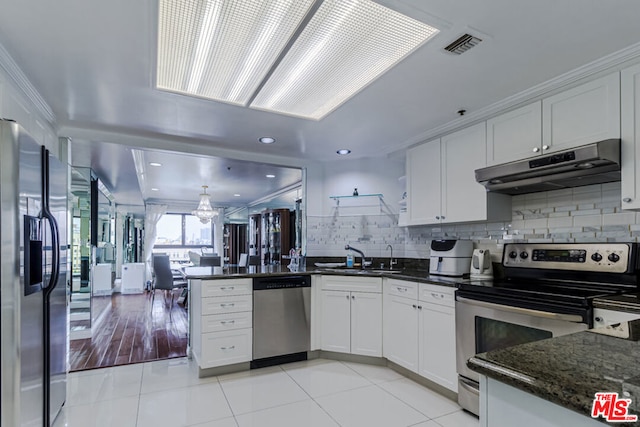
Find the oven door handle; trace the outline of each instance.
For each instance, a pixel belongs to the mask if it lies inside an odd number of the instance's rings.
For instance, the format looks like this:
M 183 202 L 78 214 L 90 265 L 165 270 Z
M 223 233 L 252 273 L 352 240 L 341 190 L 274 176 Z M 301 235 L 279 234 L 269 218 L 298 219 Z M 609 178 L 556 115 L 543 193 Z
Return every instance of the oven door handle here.
M 537 317 L 541 318 L 572 322 L 577 323 L 584 323 L 583 319 L 580 315 L 564 314 L 543 311 L 510 306 L 471 299 L 458 296 L 457 301 L 468 303 L 472 305 L 505 311 Z

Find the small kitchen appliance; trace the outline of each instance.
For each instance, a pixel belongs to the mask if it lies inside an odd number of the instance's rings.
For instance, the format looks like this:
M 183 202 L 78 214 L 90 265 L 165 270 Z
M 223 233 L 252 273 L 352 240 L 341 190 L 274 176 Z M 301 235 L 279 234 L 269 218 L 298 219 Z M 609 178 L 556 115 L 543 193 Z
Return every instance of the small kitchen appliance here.
M 474 249 L 473 251 L 471 263 L 470 268 L 470 279 L 493 279 L 493 267 L 492 265 L 490 251 L 486 249 Z
M 461 277 L 469 274 L 473 248 L 473 242 L 468 240 L 432 240 L 429 269 L 429 274 L 454 277 Z

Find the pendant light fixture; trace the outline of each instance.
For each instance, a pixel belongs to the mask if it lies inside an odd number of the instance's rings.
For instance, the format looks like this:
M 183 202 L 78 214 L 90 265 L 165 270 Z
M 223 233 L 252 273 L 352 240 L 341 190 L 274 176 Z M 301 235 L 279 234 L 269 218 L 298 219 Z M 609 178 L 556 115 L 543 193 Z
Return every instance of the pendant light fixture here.
M 192 215 L 196 216 L 202 222 L 200 223 L 206 224 L 219 214 L 212 208 L 210 200 L 210 196 L 207 192 L 208 185 L 202 185 L 203 193 L 200 194 L 200 200 L 197 210 L 192 211 Z

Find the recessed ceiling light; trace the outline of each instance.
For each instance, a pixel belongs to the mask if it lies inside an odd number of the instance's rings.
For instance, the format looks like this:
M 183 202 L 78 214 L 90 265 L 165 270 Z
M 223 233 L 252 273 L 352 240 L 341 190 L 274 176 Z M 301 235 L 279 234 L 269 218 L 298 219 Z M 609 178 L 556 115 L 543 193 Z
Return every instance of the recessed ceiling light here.
M 271 144 L 275 142 L 275 139 L 272 137 L 263 137 L 259 138 L 259 141 L 264 144 Z
M 266 177 L 269 178 L 275 178 L 275 175 L 271 174 L 267 174 Z
M 151 162 L 148 164 L 155 167 L 159 167 L 163 165 L 162 164 L 158 162 Z
M 440 30 L 369 0 L 352 1 L 336 0 L 272 0 L 268 2 L 240 2 L 232 0 L 205 1 L 159 0 L 157 88 L 299 117 L 319 120 L 328 114 L 436 35 Z
M 155 191 L 153 192 L 158 191 L 160 190 L 157 188 L 151 188 L 151 191 Z
M 239 197 L 242 195 L 235 193 L 237 194 L 233 194 L 234 197 Z
M 339 149 L 338 151 L 337 149 L 337 154 L 342 155 L 347 155 L 351 153 L 351 150 L 347 149 Z

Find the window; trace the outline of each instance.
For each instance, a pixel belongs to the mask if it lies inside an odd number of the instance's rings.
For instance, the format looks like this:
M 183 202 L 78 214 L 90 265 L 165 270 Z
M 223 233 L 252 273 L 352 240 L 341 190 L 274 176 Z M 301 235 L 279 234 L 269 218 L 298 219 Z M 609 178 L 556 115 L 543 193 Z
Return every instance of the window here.
M 184 235 L 185 239 L 185 244 L 188 245 L 211 246 L 213 234 L 212 231 L 212 223 L 202 224 L 199 219 L 191 215 L 187 215 L 184 217 L 185 221 L 185 231 Z
M 157 237 L 155 247 L 195 247 L 200 248 L 204 246 L 212 246 L 213 238 L 213 230 L 212 223 L 203 224 L 194 216 L 187 214 L 166 214 L 158 221 L 157 228 Z

